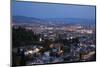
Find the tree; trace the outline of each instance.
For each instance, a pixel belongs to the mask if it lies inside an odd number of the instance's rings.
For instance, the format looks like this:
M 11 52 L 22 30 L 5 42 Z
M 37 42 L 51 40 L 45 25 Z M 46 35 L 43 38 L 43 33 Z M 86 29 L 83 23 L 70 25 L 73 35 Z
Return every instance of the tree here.
M 12 31 L 12 46 L 15 47 L 23 46 L 30 45 L 39 40 L 39 35 L 38 34 L 34 34 L 34 32 L 30 30 L 26 30 L 26 29 L 21 27 L 15 28 L 13 26 Z

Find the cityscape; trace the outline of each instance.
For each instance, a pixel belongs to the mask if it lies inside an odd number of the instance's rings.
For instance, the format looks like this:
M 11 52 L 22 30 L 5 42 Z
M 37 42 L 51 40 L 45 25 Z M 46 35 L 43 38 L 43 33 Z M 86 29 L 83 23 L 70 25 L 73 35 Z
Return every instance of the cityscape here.
M 96 61 L 96 30 L 95 11 L 95 6 L 89 6 L 71 5 L 55 4 L 41 3 L 37 3 L 31 2 L 33 3 L 21 2 L 15 2 L 17 3 L 13 4 L 14 6 L 12 10 L 13 11 L 12 22 L 12 65 L 15 66 L 21 66 L 40 65 L 47 64 L 66 63 L 81 62 Z M 26 4 L 28 6 L 29 4 L 32 6 L 30 7 L 23 8 Z M 76 8 L 76 11 L 72 12 L 71 13 L 72 9 L 75 10 Z M 60 12 L 66 12 L 67 13 L 62 13 Z M 45 11 L 43 13 L 42 9 L 43 10 Z M 85 13 L 85 12 L 89 12 L 90 13 Z M 43 18 L 43 17 L 47 17 L 48 18 Z M 70 12 L 68 12 L 68 8 L 69 10 Z M 26 9 L 29 8 L 30 8 L 32 9 Z M 23 6 L 22 5 L 19 4 L 23 4 Z M 64 7 L 68 6 L 67 7 L 67 8 Z M 33 8 L 31 8 L 31 7 L 35 7 Z M 17 11 L 14 10 L 18 9 L 17 10 Z M 63 10 L 61 11 L 60 9 L 61 9 Z M 48 11 L 49 12 L 45 12 L 46 11 Z M 20 6 L 22 7 L 17 7 Z M 24 11 L 27 10 L 29 11 Z M 60 15 L 55 15 L 58 14 Z M 59 7 L 57 7 L 58 5 Z M 61 7 L 63 8 L 59 8 Z M 44 13 L 44 15 L 42 14 Z M 68 14 L 70 13 L 70 15 Z M 62 16 L 63 14 L 63 18 Z M 54 8 L 56 9 L 53 9 Z M 57 10 L 59 11 L 56 11 Z M 23 11 L 25 12 L 22 12 Z M 74 14 L 75 13 L 77 14 Z

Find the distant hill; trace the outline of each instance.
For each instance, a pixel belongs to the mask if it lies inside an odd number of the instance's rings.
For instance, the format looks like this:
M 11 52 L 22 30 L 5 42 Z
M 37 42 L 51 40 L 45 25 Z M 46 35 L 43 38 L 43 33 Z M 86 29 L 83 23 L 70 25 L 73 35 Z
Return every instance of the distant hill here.
M 65 23 L 70 24 L 95 24 L 95 20 L 93 19 L 87 19 L 75 18 L 52 18 L 48 19 L 45 19 L 52 22 L 59 23 L 59 25 L 62 21 L 63 24 L 67 24 Z
M 95 20 L 93 19 L 88 19 L 74 18 L 54 18 L 42 19 L 29 17 L 19 16 L 13 16 L 12 19 L 13 22 L 16 23 L 27 23 L 40 24 L 95 24 Z
M 12 18 L 13 22 L 18 23 L 30 23 L 43 21 L 43 20 L 36 18 L 29 17 L 21 16 L 13 16 Z

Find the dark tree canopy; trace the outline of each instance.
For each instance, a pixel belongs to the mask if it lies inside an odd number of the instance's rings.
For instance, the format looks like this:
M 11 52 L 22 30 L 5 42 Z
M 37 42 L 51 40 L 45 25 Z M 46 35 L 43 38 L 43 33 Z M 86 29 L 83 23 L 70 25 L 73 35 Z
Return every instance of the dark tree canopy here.
M 12 31 L 12 42 L 13 46 L 12 44 L 13 47 L 23 46 L 30 45 L 35 42 L 39 40 L 39 35 L 37 34 L 38 35 L 34 34 L 34 32 L 33 31 L 24 29 L 25 28 L 19 27 L 17 28 L 13 28 Z

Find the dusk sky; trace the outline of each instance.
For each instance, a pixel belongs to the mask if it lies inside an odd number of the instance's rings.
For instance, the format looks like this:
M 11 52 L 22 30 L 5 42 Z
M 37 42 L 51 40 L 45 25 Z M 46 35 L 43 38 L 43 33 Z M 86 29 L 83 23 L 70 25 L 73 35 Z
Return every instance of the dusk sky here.
M 49 18 L 76 18 L 91 19 L 95 19 L 95 6 L 85 6 L 75 5 L 71 5 L 65 4 L 67 5 L 61 4 L 47 4 L 49 3 L 45 4 L 47 3 L 42 3 L 28 2 L 12 2 L 12 15 L 15 16 L 24 16 L 29 17 L 42 18 L 44 19 Z

